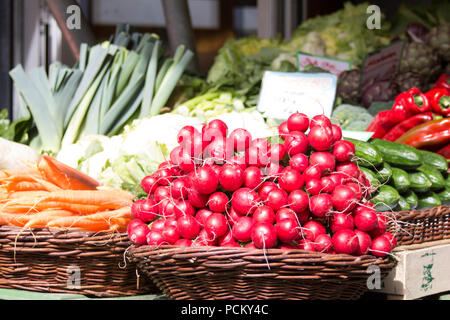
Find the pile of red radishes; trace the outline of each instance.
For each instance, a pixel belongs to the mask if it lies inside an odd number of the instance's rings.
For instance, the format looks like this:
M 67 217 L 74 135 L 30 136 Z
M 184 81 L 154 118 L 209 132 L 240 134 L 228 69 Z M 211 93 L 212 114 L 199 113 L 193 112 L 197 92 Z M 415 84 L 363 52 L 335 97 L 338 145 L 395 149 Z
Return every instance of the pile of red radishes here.
M 268 139 L 253 139 L 249 131 L 241 128 L 228 133 L 228 126 L 222 120 L 213 120 L 203 125 L 201 132 L 192 126 L 185 126 L 179 132 L 177 138 L 179 145 L 170 152 L 170 160 L 160 164 L 158 170 L 142 180 L 141 186 L 148 196 L 133 203 L 131 212 L 135 218 L 128 226 L 129 239 L 135 244 L 193 246 L 225 246 L 267 249 L 271 248 L 296 249 L 340 254 L 386 256 L 396 244 L 395 237 L 386 230 L 386 217 L 376 211 L 367 200 L 371 192 L 370 184 L 352 160 L 356 149 L 352 143 L 342 139 L 342 133 L 339 127 L 332 124 L 326 116 L 318 115 L 310 119 L 302 113 L 294 113 L 278 127 L 280 142 L 271 144 Z

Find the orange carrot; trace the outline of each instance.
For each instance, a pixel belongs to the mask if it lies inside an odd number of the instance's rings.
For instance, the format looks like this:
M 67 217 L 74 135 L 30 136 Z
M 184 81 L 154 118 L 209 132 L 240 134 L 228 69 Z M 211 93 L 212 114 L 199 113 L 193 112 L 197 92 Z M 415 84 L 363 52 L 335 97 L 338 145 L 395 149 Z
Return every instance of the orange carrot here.
M 46 189 L 40 182 L 24 181 L 19 181 L 17 182 L 12 182 L 5 184 L 5 188 L 8 192 L 21 191 L 44 190 L 46 190 Z
M 27 199 L 24 199 L 19 201 L 11 201 L 0 206 L 1 211 L 16 212 L 39 212 L 43 210 L 54 209 L 70 210 L 80 215 L 90 214 L 98 212 L 103 210 L 103 208 L 98 206 L 92 205 L 87 205 L 62 202 L 42 200 L 43 201 L 35 201 Z
M 22 227 L 26 222 L 28 218 L 24 215 L 23 214 L 19 215 L 18 215 L 11 213 L 2 212 L 1 214 L 0 212 L 0 225 L 9 225 Z
M 49 222 L 55 219 L 61 218 L 62 217 L 72 216 L 76 215 L 73 212 L 65 210 L 46 210 L 31 216 L 28 221 L 24 224 L 23 228 L 29 228 L 33 227 L 38 228 L 43 228 L 47 226 Z
M 84 174 L 79 171 L 68 166 L 48 156 L 44 155 L 39 158 L 38 164 L 38 169 L 44 178 L 49 181 L 63 189 L 69 190 L 95 190 L 99 185 L 98 181 Z

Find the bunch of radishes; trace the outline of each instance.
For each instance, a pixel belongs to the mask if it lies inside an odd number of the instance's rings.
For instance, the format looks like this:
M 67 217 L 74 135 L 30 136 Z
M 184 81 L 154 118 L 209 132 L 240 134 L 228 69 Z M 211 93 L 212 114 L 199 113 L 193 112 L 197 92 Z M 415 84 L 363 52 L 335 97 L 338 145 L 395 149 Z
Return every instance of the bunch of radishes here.
M 136 244 L 194 246 L 225 246 L 267 249 L 271 248 L 292 249 L 356 255 L 372 254 L 376 256 L 383 256 L 389 253 L 396 244 L 395 237 L 386 230 L 386 217 L 376 211 L 367 200 L 371 191 L 369 182 L 352 160 L 355 150 L 353 143 L 341 139 L 342 133 L 339 127 L 332 124 L 326 116 L 318 115 L 310 119 L 303 113 L 294 113 L 278 127 L 280 142 L 271 144 L 268 139 L 253 139 L 247 130 L 240 128 L 228 133 L 227 125 L 222 120 L 213 120 L 203 126 L 201 132 L 192 126 L 184 126 L 177 135 L 179 145 L 171 151 L 169 160 L 161 164 L 156 172 L 144 178 L 141 185 L 148 198 L 135 201 L 131 208 L 135 219 L 129 224 L 128 233 L 131 241 Z

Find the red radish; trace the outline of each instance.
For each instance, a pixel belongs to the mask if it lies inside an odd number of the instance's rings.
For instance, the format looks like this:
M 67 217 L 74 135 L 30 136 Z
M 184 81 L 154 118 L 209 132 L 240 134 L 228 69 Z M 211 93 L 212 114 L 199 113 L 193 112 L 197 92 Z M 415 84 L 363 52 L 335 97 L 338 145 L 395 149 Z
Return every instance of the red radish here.
M 233 193 L 232 198 L 232 205 L 238 214 L 244 215 L 248 214 L 252 214 L 255 209 L 260 201 L 259 195 L 256 192 L 249 188 L 240 188 Z
M 287 250 L 298 249 L 298 246 L 291 244 L 287 243 L 283 243 L 279 245 L 278 244 L 277 248 L 283 250 Z
M 149 227 L 145 224 L 134 224 L 133 226 L 129 228 L 128 235 L 129 238 L 132 243 L 139 245 L 143 245 L 147 243 L 146 239 L 147 235 L 150 231 Z
M 263 176 L 261 171 L 258 167 L 252 166 L 250 166 L 245 169 L 244 174 L 244 187 L 251 188 L 249 189 L 254 189 L 258 187 L 261 183 Z
M 228 159 L 232 156 L 233 152 L 232 147 L 228 139 L 223 138 L 219 138 L 210 143 L 205 150 L 205 157 L 209 157 L 213 158 L 215 163 L 221 164 L 225 163 L 227 159 Z
M 266 223 L 258 223 L 253 226 L 251 234 L 251 238 L 256 248 L 263 249 L 269 249 L 275 246 L 277 239 L 277 233 L 275 228 L 273 225 Z
M 271 162 L 278 162 L 283 159 L 286 154 L 286 149 L 284 145 L 285 144 L 279 144 L 279 143 L 271 146 L 268 153 L 268 157 L 269 157 Z
M 170 161 L 165 161 L 163 162 L 158 165 L 158 169 L 169 168 L 173 168 L 172 163 L 171 165 Z
M 350 161 L 346 161 L 346 162 L 339 163 L 336 167 L 336 171 L 343 174 L 345 178 L 349 179 L 354 178 L 358 178 L 360 172 L 358 167 L 357 166 L 357 165 Z
M 294 190 L 289 194 L 288 199 L 288 204 L 291 209 L 297 213 L 299 213 L 305 211 L 309 206 L 309 198 L 307 194 L 307 193 L 302 190 Z
M 308 135 L 308 141 L 312 148 L 317 151 L 325 151 L 331 148 L 333 141 L 333 137 L 331 128 L 318 126 L 314 126 L 316 127 L 311 127 L 311 128 Z
M 348 183 L 344 184 L 349 187 L 355 192 L 357 202 L 362 200 L 362 191 L 361 186 L 357 183 L 352 182 L 348 182 Z
M 191 215 L 187 215 L 179 218 L 178 217 L 177 224 L 177 230 L 181 237 L 192 240 L 193 239 L 199 234 L 200 230 L 200 226 L 196 219 L 192 216 Z
M 198 246 L 196 245 L 205 246 L 212 246 L 216 245 L 218 241 L 218 237 L 207 232 L 206 229 L 202 229 L 199 234 L 198 238 L 193 242 L 193 246 Z
M 150 230 L 153 231 L 162 233 L 163 228 L 164 230 L 165 220 L 163 219 L 158 219 L 154 221 L 148 226 L 150 226 Z
M 277 179 L 281 173 L 282 169 L 283 171 L 283 167 L 281 164 L 274 162 L 270 162 L 269 164 L 262 169 L 266 177 L 270 177 L 273 181 Z
M 232 228 L 232 233 L 234 238 L 239 241 L 243 242 L 247 242 L 251 240 L 251 232 L 253 225 L 253 219 L 247 216 L 241 216 L 235 223 Z
M 285 146 L 287 152 L 291 157 L 297 154 L 301 153 L 305 153 L 308 149 L 309 144 L 308 143 L 308 139 L 304 133 L 300 132 L 295 132 L 297 133 L 291 137 L 293 138 L 286 139 Z
M 219 174 L 219 183 L 225 190 L 230 191 L 234 191 L 238 189 L 243 185 L 245 177 L 244 172 L 239 166 L 229 164 L 225 164 L 225 165 L 221 167 L 221 170 Z
M 303 173 L 303 177 L 305 181 L 306 182 L 312 179 L 316 179 L 318 180 L 320 179 L 322 175 L 322 171 L 319 166 L 311 166 L 307 167 Z
M 287 192 L 283 190 L 278 188 L 273 190 L 269 192 L 265 201 L 265 204 L 269 206 L 275 211 L 279 210 L 282 207 L 286 206 L 288 202 L 288 197 Z
M 189 191 L 188 197 L 188 201 L 196 208 L 202 208 L 206 207 L 209 196 L 207 195 L 201 194 L 195 189 L 191 188 Z
M 310 220 L 305 224 L 301 230 L 300 235 L 301 238 L 313 241 L 315 241 L 318 236 L 326 233 L 326 229 L 325 229 L 324 225 L 319 222 L 312 220 Z
M 278 239 L 284 243 L 288 243 L 299 238 L 299 225 L 295 219 L 291 219 L 287 218 L 289 219 L 281 219 L 283 220 L 277 222 L 275 226 L 277 233 Z
M 340 173 L 335 172 L 328 176 L 331 180 L 333 180 L 335 187 L 336 187 L 344 183 L 344 178 L 342 174 Z
M 309 200 L 309 204 L 310 212 L 315 216 L 320 218 L 324 217 L 331 212 L 333 208 L 332 199 L 330 195 L 325 193 L 321 194 L 313 195 Z
M 185 200 L 175 200 L 174 205 L 174 213 L 177 218 L 187 215 L 194 216 L 195 214 L 195 209 L 189 201 Z
M 172 245 L 180 238 L 180 236 L 177 230 L 177 227 L 171 226 L 167 227 L 165 227 L 165 228 L 162 232 L 163 239 L 169 244 Z
M 253 140 L 252 140 L 250 144 L 250 147 L 255 147 L 261 150 L 264 155 L 267 155 L 269 151 L 270 147 L 270 144 L 267 139 L 263 138 L 258 138 Z
M 354 220 L 356 228 L 362 231 L 368 232 L 369 231 L 373 230 L 377 227 L 378 223 L 378 218 L 375 210 L 367 209 L 361 211 L 354 216 Z
M 299 241 L 298 246 L 299 249 L 307 251 L 315 251 L 315 246 L 313 242 L 309 240 L 305 239 L 303 239 Z
M 155 175 L 153 174 L 148 176 L 147 176 L 142 179 L 141 184 L 142 189 L 148 194 L 149 194 L 153 193 L 155 189 L 159 186 L 158 179 L 159 178 Z
M 177 218 L 173 217 L 169 217 L 169 218 L 164 219 L 164 227 L 163 229 L 170 227 L 177 227 Z
M 244 170 L 247 168 L 247 165 L 245 161 L 245 158 L 239 155 L 235 155 L 230 158 L 227 163 L 228 164 L 240 167 L 243 171 Z
M 138 219 L 133 219 L 127 226 L 127 233 L 130 234 L 130 230 L 134 229 L 136 226 L 141 225 L 146 225 L 142 220 Z
M 351 214 L 341 213 L 339 212 L 334 214 L 331 220 L 330 224 L 332 232 L 335 233 L 338 231 L 347 229 L 352 230 L 354 229 L 354 219 Z
M 263 182 L 258 191 L 259 194 L 261 199 L 264 201 L 267 199 L 267 196 L 269 192 L 273 190 L 278 188 L 278 187 L 275 183 L 270 181 L 265 181 L 267 182 Z
M 188 239 L 180 239 L 175 242 L 175 245 L 182 247 L 188 247 L 192 246 L 192 241 Z
M 159 214 L 159 210 L 158 205 L 155 201 L 151 199 L 147 199 L 145 200 L 141 199 L 136 201 L 132 204 L 131 211 L 133 217 L 141 220 L 144 222 L 150 222 L 154 220 L 157 216 Z
M 327 152 L 316 152 L 312 153 L 309 159 L 309 165 L 312 166 L 317 166 L 322 170 L 322 174 L 327 173 L 333 172 L 335 169 L 335 158 L 331 153 Z
M 315 115 L 311 120 L 310 127 L 311 129 L 315 127 L 323 127 L 330 128 L 331 130 L 332 125 L 330 119 L 324 115 Z
M 353 210 L 357 203 L 356 195 L 352 188 L 345 185 L 340 185 L 334 188 L 336 189 L 332 193 L 332 200 L 334 208 L 339 212 L 347 213 Z
M 367 254 L 371 245 L 372 241 L 370 235 L 365 232 L 355 229 L 354 231 L 358 237 L 358 241 L 359 245 L 357 249 L 354 254 L 358 256 L 365 255 Z
M 332 128 L 333 142 L 341 140 L 342 136 L 342 131 L 340 127 L 338 125 L 332 124 Z
M 310 216 L 310 211 L 308 210 L 307 210 L 297 213 L 297 217 L 300 224 L 304 224 L 309 220 Z
M 347 229 L 343 229 L 345 230 L 340 230 L 335 233 L 332 237 L 333 246 L 336 252 L 336 253 L 347 254 L 354 254 L 358 249 L 359 243 L 357 235 L 354 231 Z
M 218 176 L 214 170 L 209 167 L 204 166 L 197 169 L 192 179 L 193 186 L 199 193 L 204 194 L 209 194 L 213 192 L 217 189 L 219 181 L 218 180 Z
M 204 227 L 205 223 L 207 219 L 213 212 L 209 210 L 205 209 L 200 209 L 195 215 L 195 217 L 197 221 L 201 227 Z
M 158 208 L 159 213 L 161 216 L 166 218 L 171 217 L 175 217 L 175 203 L 173 199 L 167 198 L 160 201 L 158 207 L 159 205 L 159 210 Z
M 255 223 L 266 223 L 273 224 L 275 221 L 275 213 L 273 209 L 271 207 L 267 206 L 261 206 L 257 207 L 252 216 L 254 224 Z
M 244 247 L 244 248 L 248 248 L 255 249 L 256 247 L 253 242 L 249 242 L 251 243 L 247 243 Z
M 165 241 L 163 237 L 162 232 L 155 231 L 151 231 L 147 234 L 146 239 L 146 241 L 147 245 L 151 245 L 158 246 L 162 245 L 166 242 Z
M 291 209 L 287 208 L 280 208 L 276 213 L 275 218 L 276 222 L 280 222 L 282 220 L 286 219 L 290 219 L 297 220 L 297 216 L 295 212 Z
M 184 172 L 190 172 L 194 170 L 195 168 L 195 164 L 191 156 L 192 155 L 190 155 L 184 151 L 181 151 L 179 157 L 179 168 Z
M 173 173 L 171 169 L 167 168 L 162 168 L 164 169 L 159 169 L 155 174 L 157 175 L 159 184 L 165 186 L 169 185 L 172 182 L 173 178 Z
M 163 200 L 168 198 L 172 196 L 171 195 L 170 187 L 166 186 L 160 186 L 156 188 L 153 195 L 154 195 L 154 200 L 158 203 L 159 203 Z
M 336 186 L 334 180 L 329 176 L 325 176 L 320 179 L 321 191 L 322 192 L 328 193 L 331 194 Z
M 376 228 L 370 231 L 369 233 L 373 239 L 374 238 L 375 238 L 382 235 L 386 232 L 387 222 L 386 216 L 381 213 L 377 213 L 377 224 Z
M 173 181 L 170 186 L 170 190 L 171 194 L 174 199 L 187 199 L 189 192 L 189 186 L 187 181 L 186 178 L 178 178 Z
M 267 151 L 264 150 L 255 146 L 250 146 L 245 152 L 245 159 L 248 166 L 254 166 L 261 167 L 265 166 L 270 162 L 268 157 L 267 155 Z
M 278 132 L 281 139 L 285 140 L 285 138 L 289 135 L 289 131 L 287 123 L 287 121 L 283 121 L 278 127 Z
M 221 170 L 223 166 L 220 166 L 214 163 L 213 163 L 209 165 L 208 165 L 217 175 L 218 177 L 220 174 Z
M 177 137 L 177 141 L 183 150 L 191 156 L 195 155 L 194 154 L 194 145 L 195 137 L 201 137 L 201 135 L 199 131 L 192 126 L 184 126 L 178 133 Z
M 371 254 L 377 257 L 383 257 L 387 255 L 391 250 L 392 249 L 391 244 L 387 237 L 381 236 L 379 236 L 372 240 L 372 243 L 370 247 Z
M 336 159 L 337 161 L 342 162 L 350 161 L 353 157 L 355 153 L 355 149 L 354 144 L 345 140 L 339 140 L 334 143 L 333 148 L 333 155 Z
M 322 187 L 321 180 L 317 179 L 310 179 L 310 180 L 306 182 L 305 187 L 307 192 L 312 195 L 317 195 L 322 191 Z
M 228 244 L 228 243 L 235 242 L 233 236 L 232 230 L 228 230 L 225 234 L 219 237 L 218 238 L 218 245 L 220 246 L 224 246 Z
M 309 164 L 309 162 L 308 158 L 305 154 L 301 153 L 299 153 L 294 155 L 290 158 L 289 163 L 290 167 L 302 173 L 305 171 Z
M 314 243 L 314 247 L 315 251 L 319 252 L 328 253 L 332 250 L 332 241 L 331 237 L 327 234 L 320 234 L 315 238 Z
M 176 146 L 170 153 L 170 161 L 175 165 L 179 165 L 179 158 L 181 153 L 183 149 L 181 146 Z
M 235 209 L 232 207 L 230 207 L 230 208 L 226 214 L 227 216 L 228 221 L 231 227 L 232 226 L 233 226 L 236 221 L 242 216 L 246 214 L 241 215 L 237 213 Z
M 217 213 L 213 213 L 207 218 L 204 229 L 210 234 L 214 235 L 215 237 L 219 237 L 225 234 L 228 230 L 227 220 L 223 214 Z
M 208 201 L 208 206 L 210 210 L 214 212 L 221 213 L 225 212 L 228 206 L 229 201 L 228 197 L 225 193 L 221 192 L 216 192 L 212 194 L 211 194 Z
M 287 122 L 287 126 L 289 131 L 295 131 L 306 132 L 309 127 L 309 119 L 306 114 L 296 112 L 296 113 L 291 114 L 288 118 Z
M 216 119 L 209 121 L 205 127 L 205 129 L 212 128 L 216 128 L 220 130 L 223 136 L 227 136 L 228 127 L 225 122 L 219 119 Z
M 239 151 L 243 151 L 247 149 L 250 145 L 250 143 L 252 140 L 251 134 L 247 130 L 242 128 L 239 128 L 234 130 L 230 133 L 229 138 L 234 148 L 234 150 Z
M 391 245 L 391 248 L 394 248 L 397 244 L 396 238 L 395 237 L 392 233 L 388 232 L 385 232 L 382 236 L 386 237 L 389 241 Z
M 300 189 L 303 187 L 304 183 L 303 177 L 302 176 L 297 170 L 288 168 L 285 168 L 281 173 L 279 179 L 279 187 L 288 192 L 291 192 L 295 190 Z

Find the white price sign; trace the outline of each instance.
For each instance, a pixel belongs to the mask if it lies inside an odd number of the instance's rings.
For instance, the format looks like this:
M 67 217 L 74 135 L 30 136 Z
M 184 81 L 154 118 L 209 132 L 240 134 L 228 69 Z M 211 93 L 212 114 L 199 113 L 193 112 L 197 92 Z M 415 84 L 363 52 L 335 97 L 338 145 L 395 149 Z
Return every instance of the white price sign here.
M 310 118 L 316 115 L 323 114 L 330 118 L 336 93 L 337 79 L 335 75 L 327 73 L 289 73 L 266 71 L 263 77 L 261 90 L 258 105 L 258 109 L 264 116 L 279 120 L 286 120 L 292 113 L 299 112 L 306 114 Z

